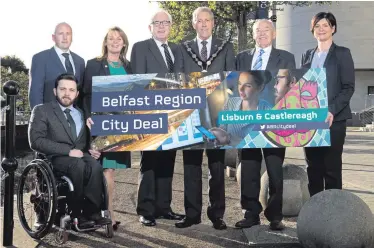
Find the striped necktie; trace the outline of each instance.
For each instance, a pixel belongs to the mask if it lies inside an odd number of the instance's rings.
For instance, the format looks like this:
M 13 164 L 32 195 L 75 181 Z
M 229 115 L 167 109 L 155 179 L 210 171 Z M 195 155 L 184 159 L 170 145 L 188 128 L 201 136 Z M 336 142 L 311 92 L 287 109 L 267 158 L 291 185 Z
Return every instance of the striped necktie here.
M 164 49 L 165 59 L 166 57 L 167 64 L 169 71 L 169 72 L 173 72 L 173 69 L 174 65 L 170 54 L 168 49 L 168 45 L 166 44 L 162 44 L 162 46 Z
M 262 68 L 262 56 L 264 52 L 264 50 L 262 49 L 259 50 L 259 55 L 256 60 L 255 63 L 254 68 L 253 66 L 253 70 L 261 70 Z

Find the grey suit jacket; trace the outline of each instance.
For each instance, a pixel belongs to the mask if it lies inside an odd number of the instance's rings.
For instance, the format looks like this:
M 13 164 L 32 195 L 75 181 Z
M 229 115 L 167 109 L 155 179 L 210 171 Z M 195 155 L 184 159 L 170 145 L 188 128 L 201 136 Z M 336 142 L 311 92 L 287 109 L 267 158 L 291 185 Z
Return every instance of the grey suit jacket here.
M 67 73 L 53 46 L 51 49 L 45 50 L 34 55 L 32 61 L 30 73 L 29 88 L 29 99 L 31 111 L 36 105 L 56 100 L 53 91 L 55 81 L 58 76 L 63 73 Z M 75 71 L 75 75 L 78 80 L 79 84 L 82 84 L 84 75 L 85 66 L 85 62 L 83 58 L 72 52 L 71 53 L 74 63 Z
M 347 47 L 337 46 L 334 42 L 330 48 L 324 63 L 324 67 L 326 70 L 326 74 L 328 98 L 328 109 L 334 116 L 334 121 L 340 121 L 352 118 L 350 106 L 350 101 L 355 89 L 355 72 L 353 59 L 350 51 Z M 314 48 L 307 51 L 302 55 L 301 62 L 301 67 L 306 68 L 311 68 L 314 54 L 317 48 Z
M 280 69 L 296 69 L 296 64 L 294 55 L 288 51 L 277 49 L 273 47 L 270 54 L 269 60 L 266 67 L 266 70 L 272 71 L 273 74 L 275 72 L 273 71 L 278 71 Z M 239 71 L 247 71 L 251 70 L 252 66 L 252 64 L 253 56 L 255 52 L 255 48 L 248 50 L 239 53 L 236 58 L 236 70 Z
M 169 70 L 157 45 L 153 38 L 135 43 L 133 46 L 131 54 L 131 68 L 133 74 L 160 73 L 168 73 Z M 167 42 L 173 54 L 174 58 L 174 63 L 178 59 L 179 55 L 178 47 L 175 43 Z M 174 70 L 175 72 L 175 65 Z
M 78 108 L 76 108 L 80 111 L 82 118 L 82 128 L 76 140 L 73 139 L 68 122 L 64 114 L 56 100 L 43 104 L 37 105 L 32 111 L 28 131 L 29 142 L 32 149 L 36 151 L 44 154 L 50 158 L 54 156 L 68 156 L 71 149 L 78 149 L 86 152 L 88 148 L 88 131 L 83 118 L 83 112 Z
M 212 73 L 216 73 L 224 71 L 230 71 L 235 70 L 235 57 L 232 43 L 228 42 L 213 61 L 211 65 L 208 67 L 207 71 Z M 190 73 L 193 72 L 201 72 L 202 69 L 191 56 L 186 49 L 182 43 L 180 47 L 181 52 L 180 53 L 181 57 L 179 59 L 176 63 L 176 67 L 178 68 L 178 72 Z M 221 44 L 222 44 L 223 40 L 213 37 L 212 38 L 212 42 L 211 46 L 210 55 L 211 56 L 217 51 Z M 196 55 L 200 58 L 200 54 L 197 43 L 197 39 L 196 38 L 187 42 L 189 46 Z

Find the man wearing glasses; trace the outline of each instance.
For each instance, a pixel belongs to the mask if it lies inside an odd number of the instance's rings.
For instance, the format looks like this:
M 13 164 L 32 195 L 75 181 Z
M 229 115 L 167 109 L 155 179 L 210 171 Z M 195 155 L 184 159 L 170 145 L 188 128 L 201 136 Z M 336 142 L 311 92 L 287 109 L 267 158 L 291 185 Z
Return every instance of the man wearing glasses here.
M 268 176 L 269 174 L 269 194 L 268 205 L 264 212 L 265 217 L 270 221 L 270 229 L 275 230 L 280 230 L 284 229 L 282 209 L 283 185 L 283 172 L 282 167 L 285 156 L 285 148 L 268 148 L 264 149 L 256 148 L 246 148 L 239 151 L 239 157 L 241 161 L 241 204 L 242 208 L 245 212 L 243 219 L 235 224 L 236 228 L 247 228 L 260 224 L 260 220 L 259 215 L 262 210 L 262 206 L 259 201 L 260 185 L 260 173 L 263 156 L 265 160 Z M 256 42 L 256 48 L 238 53 L 236 60 L 236 71 L 259 70 L 269 70 L 275 73 L 282 69 L 296 69 L 296 65 L 294 55 L 286 51 L 272 47 L 272 42 L 276 36 L 276 32 L 272 22 L 268 20 L 265 19 L 256 21 L 253 27 L 253 36 Z
M 140 217 L 139 221 L 146 226 L 152 226 L 156 225 L 155 218 L 162 218 L 174 220 L 181 220 L 184 216 L 174 213 L 170 206 L 172 198 L 172 183 L 176 151 L 144 151 L 141 158 L 138 194 L 137 213 Z M 172 18 L 169 13 L 164 10 L 157 10 L 150 20 L 149 29 L 152 35 L 152 38 L 139 42 L 135 43 L 132 49 L 131 58 L 132 74 L 160 73 L 158 74 L 175 72 L 174 63 L 178 56 L 179 49 L 177 45 L 167 41 L 172 24 Z

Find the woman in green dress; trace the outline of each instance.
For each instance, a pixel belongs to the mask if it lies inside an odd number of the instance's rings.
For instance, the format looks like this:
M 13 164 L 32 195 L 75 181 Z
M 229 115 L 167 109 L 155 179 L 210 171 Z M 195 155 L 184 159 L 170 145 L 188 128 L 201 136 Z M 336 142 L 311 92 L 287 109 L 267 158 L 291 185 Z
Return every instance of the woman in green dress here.
M 94 76 L 124 75 L 131 74 L 130 62 L 126 58 L 129 44 L 128 39 L 123 30 L 118 27 L 114 27 L 109 29 L 103 40 L 102 49 L 102 56 L 87 61 L 83 86 L 84 100 L 84 109 L 87 121 L 87 125 L 91 128 L 92 121 L 90 117 L 91 115 L 92 78 Z M 106 152 L 102 154 L 101 160 L 104 170 L 104 174 L 107 182 L 108 188 L 109 204 L 108 208 L 110 212 L 114 229 L 116 231 L 120 222 L 115 221 L 113 209 L 114 183 L 114 175 L 115 169 L 128 168 L 131 162 L 131 156 L 130 152 Z

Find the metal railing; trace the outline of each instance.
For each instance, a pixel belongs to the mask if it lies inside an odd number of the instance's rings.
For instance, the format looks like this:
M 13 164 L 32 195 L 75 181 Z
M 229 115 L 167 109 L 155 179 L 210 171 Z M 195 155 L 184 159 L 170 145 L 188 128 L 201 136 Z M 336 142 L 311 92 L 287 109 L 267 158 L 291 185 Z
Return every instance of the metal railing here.
M 31 112 L 27 111 L 16 111 L 16 114 L 15 119 L 16 125 L 27 125 L 29 122 L 29 120 Z M 6 120 L 6 107 L 1 109 L 0 124 L 0 126 L 5 126 Z
M 5 155 L 1 162 L 1 166 L 5 173 L 4 184 L 4 205 L 3 228 L 3 246 L 12 246 L 13 242 L 13 234 L 14 222 L 13 218 L 14 204 L 14 175 L 16 170 L 18 166 L 18 162 L 15 158 L 15 129 L 16 125 L 15 121 L 16 111 L 16 98 L 19 92 L 19 86 L 17 82 L 13 81 L 8 81 L 3 85 L 3 90 L 7 96 L 4 109 L 5 109 L 6 116 L 5 121 L 6 128 Z

